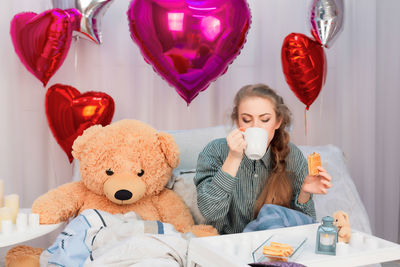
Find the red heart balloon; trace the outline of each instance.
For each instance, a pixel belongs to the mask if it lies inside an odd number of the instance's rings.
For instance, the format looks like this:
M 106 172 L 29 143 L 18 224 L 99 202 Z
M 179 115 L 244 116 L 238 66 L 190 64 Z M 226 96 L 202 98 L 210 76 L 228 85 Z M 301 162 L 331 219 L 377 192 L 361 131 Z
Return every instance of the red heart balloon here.
M 59 84 L 55 84 L 47 90 L 45 102 L 46 114 L 49 126 L 56 140 L 68 156 L 70 163 L 74 159 L 71 153 L 74 140 L 83 133 L 84 130 L 93 125 L 100 124 L 104 126 L 110 124 L 114 113 L 114 102 L 110 95 L 100 92 L 88 92 L 81 94 L 78 90 L 71 86 Z
M 297 33 L 290 33 L 284 40 L 281 52 L 282 68 L 287 82 L 291 89 L 300 100 L 305 104 L 307 109 L 312 104 L 319 94 L 325 82 L 326 73 L 325 54 L 323 49 L 320 44 L 304 35 Z
M 70 14 L 66 11 L 59 9 L 53 9 L 44 12 L 38 15 L 32 12 L 18 13 L 11 22 L 11 27 L 10 31 L 14 48 L 21 61 L 29 71 L 41 81 L 45 87 L 49 80 L 63 63 L 68 52 L 72 38 L 73 24 L 70 19 Z
M 152 65 L 155 71 L 174 87 L 180 96 L 189 104 L 199 93 L 207 88 L 211 82 L 215 80 L 226 71 L 230 63 L 236 58 L 245 42 L 251 19 L 250 11 L 246 0 L 208 0 L 198 1 L 176 0 L 132 0 L 128 12 L 127 11 L 132 40 L 139 46 L 146 61 Z

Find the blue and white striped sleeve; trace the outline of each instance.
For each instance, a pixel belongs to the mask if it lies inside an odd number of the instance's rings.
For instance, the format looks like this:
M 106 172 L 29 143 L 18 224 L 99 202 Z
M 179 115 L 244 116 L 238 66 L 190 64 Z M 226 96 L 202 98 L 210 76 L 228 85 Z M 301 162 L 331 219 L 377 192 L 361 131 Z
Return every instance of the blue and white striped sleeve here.
M 232 192 L 238 179 L 221 170 L 221 168 L 225 160 L 223 143 L 217 139 L 208 144 L 200 154 L 199 154 L 194 182 L 197 188 L 197 198 L 199 210 L 209 223 L 215 222 L 219 222 L 226 217 L 229 210 L 232 197 Z

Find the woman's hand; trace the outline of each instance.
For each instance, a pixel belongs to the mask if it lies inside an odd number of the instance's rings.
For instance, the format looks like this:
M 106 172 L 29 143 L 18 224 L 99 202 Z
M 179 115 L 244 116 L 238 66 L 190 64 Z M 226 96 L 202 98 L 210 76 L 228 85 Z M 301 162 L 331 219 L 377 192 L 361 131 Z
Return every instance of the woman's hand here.
M 303 183 L 301 190 L 306 193 L 321 194 L 326 194 L 328 193 L 328 189 L 332 186 L 331 181 L 331 177 L 327 171 L 322 167 L 318 167 L 319 173 L 319 174 L 314 176 L 310 175 L 306 176 L 306 177 Z
M 229 149 L 229 152 L 227 157 L 225 160 L 224 164 L 222 166 L 222 170 L 227 173 L 234 177 L 236 176 L 238 169 L 243 158 L 244 150 L 247 146 L 247 142 L 245 141 L 242 132 L 238 129 L 234 129 L 236 130 L 231 131 L 226 138 Z
M 230 132 L 226 138 L 229 149 L 229 156 L 235 159 L 240 159 L 240 161 L 243 157 L 244 151 L 247 145 L 247 143 L 244 138 L 242 131 L 239 129 L 234 129 L 234 130 Z

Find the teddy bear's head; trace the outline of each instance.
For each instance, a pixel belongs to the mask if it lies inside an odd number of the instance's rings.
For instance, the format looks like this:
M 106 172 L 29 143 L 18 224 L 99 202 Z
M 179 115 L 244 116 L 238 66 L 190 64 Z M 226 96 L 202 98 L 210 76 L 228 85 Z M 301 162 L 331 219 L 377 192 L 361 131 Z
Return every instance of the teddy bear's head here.
M 344 226 L 350 226 L 350 224 L 348 214 L 343 211 L 339 210 L 340 211 L 337 211 L 333 214 L 334 224 L 336 227 L 340 228 Z
M 97 125 L 93 126 L 85 130 L 83 134 L 74 141 L 72 155 L 79 161 L 82 180 L 86 187 L 90 190 L 99 195 L 104 195 L 111 201 L 118 204 L 128 204 L 133 203 L 146 196 L 158 194 L 164 187 L 170 178 L 173 168 L 177 167 L 179 160 L 179 152 L 178 147 L 170 133 L 158 132 L 154 129 L 146 124 L 135 120 L 122 120 L 104 127 Z

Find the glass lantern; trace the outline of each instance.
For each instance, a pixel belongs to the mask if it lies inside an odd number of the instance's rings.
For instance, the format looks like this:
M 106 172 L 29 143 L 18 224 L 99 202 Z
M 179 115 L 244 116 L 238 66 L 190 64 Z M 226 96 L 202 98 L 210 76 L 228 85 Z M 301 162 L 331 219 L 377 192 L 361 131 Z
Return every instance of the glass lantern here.
M 316 238 L 316 244 L 315 251 L 317 254 L 321 254 L 336 255 L 336 245 L 338 238 L 338 233 L 337 228 L 333 224 L 334 219 L 330 216 L 326 216 L 322 218 L 322 223 L 318 228 Z

